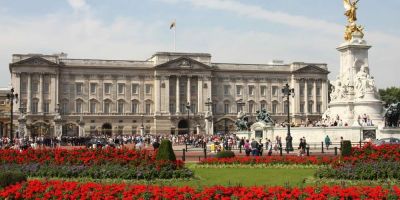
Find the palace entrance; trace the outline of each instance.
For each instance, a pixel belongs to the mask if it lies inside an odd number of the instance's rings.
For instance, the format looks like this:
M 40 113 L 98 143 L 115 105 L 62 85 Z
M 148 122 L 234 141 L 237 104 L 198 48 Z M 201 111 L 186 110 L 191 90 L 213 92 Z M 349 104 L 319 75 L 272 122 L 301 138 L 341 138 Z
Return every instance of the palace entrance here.
M 183 135 L 188 133 L 188 121 L 186 120 L 181 120 L 180 122 L 179 120 L 178 127 L 178 133 L 179 135 Z
M 104 123 L 102 126 L 102 135 L 111 137 L 112 135 L 112 125 L 109 123 Z
M 62 136 L 77 137 L 79 136 L 79 126 L 75 125 L 77 124 L 72 123 L 68 123 L 64 125 L 63 124 L 62 131 Z

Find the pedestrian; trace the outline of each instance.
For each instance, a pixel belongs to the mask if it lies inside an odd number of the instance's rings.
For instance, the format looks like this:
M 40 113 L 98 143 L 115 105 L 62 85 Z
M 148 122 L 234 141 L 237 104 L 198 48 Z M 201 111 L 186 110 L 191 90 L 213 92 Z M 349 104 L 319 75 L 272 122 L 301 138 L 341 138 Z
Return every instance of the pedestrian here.
M 253 156 L 258 156 L 258 146 L 259 146 L 257 141 L 253 139 L 252 140 L 252 141 L 250 145 L 251 145 L 252 155 Z
M 155 140 L 152 145 L 153 145 L 154 150 L 157 150 L 159 148 L 160 144 L 158 141 L 159 140 Z
M 328 135 L 326 135 L 325 140 L 326 149 L 328 150 L 330 145 L 331 145 L 331 141 Z
M 301 156 L 304 156 L 305 151 L 306 147 L 306 143 L 304 139 L 302 138 L 301 137 L 300 142 L 298 149 L 299 149 L 299 154 L 297 155 Z
M 245 144 L 244 142 L 244 147 L 246 156 L 249 156 L 251 151 L 249 140 L 246 140 Z
M 272 148 L 272 143 L 269 139 L 267 142 L 268 146 L 267 144 L 268 154 L 268 156 L 271 156 L 272 154 L 272 150 L 273 146 Z

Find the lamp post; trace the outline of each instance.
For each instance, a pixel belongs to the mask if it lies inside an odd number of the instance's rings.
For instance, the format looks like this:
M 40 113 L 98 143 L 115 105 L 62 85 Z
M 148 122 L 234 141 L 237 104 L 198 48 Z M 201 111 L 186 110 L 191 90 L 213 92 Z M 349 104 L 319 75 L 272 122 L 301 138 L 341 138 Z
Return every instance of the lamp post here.
M 282 92 L 287 99 L 287 128 L 288 128 L 286 140 L 286 150 L 288 154 L 290 152 L 288 151 L 293 151 L 292 140 L 291 134 L 290 131 L 290 124 L 291 126 L 290 118 L 290 114 L 289 107 L 290 103 L 289 102 L 289 98 L 291 95 L 294 96 L 294 90 L 293 88 L 289 88 L 289 86 L 287 83 L 282 90 Z
M 11 117 L 10 115 L 11 120 L 10 127 L 10 138 L 12 145 L 14 140 L 13 131 L 13 111 L 14 99 L 16 104 L 17 102 L 18 104 L 18 95 L 16 92 L 14 95 L 14 88 L 11 88 L 10 93 L 7 94 L 7 99 L 10 104 L 10 111 Z
M 210 98 L 211 97 L 208 97 L 206 104 L 205 102 L 206 107 L 207 105 L 208 111 L 205 116 L 206 122 L 206 130 L 207 128 L 206 133 L 208 135 L 210 135 L 210 130 L 212 130 L 213 126 L 213 120 L 212 113 L 210 109 L 210 106 L 211 108 L 213 103 Z M 211 122 L 211 126 L 209 125 Z
M 187 132 L 188 136 L 190 133 L 190 115 L 189 117 L 190 111 L 190 106 L 191 108 L 190 102 L 187 102 L 186 107 L 188 113 L 187 122 L 188 120 Z
M 141 114 L 141 136 L 144 136 L 144 127 L 143 122 L 144 116 L 145 115 Z

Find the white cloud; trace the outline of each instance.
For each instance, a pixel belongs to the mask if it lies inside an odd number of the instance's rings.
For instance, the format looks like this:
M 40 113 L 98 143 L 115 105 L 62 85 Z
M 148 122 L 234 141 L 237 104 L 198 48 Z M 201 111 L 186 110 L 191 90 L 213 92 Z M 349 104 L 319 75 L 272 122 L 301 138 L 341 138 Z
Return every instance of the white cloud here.
M 86 0 L 67 0 L 70 6 L 76 11 L 82 11 L 87 10 L 89 9 L 89 5 L 86 2 Z

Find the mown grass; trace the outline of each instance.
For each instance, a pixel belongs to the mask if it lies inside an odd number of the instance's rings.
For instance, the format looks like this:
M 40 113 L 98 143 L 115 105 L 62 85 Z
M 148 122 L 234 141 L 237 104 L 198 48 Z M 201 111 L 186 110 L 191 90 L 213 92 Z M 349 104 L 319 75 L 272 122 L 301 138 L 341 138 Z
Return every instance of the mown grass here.
M 230 186 L 261 186 L 259 185 L 275 186 L 279 185 L 284 186 L 300 186 L 305 184 L 307 178 L 312 178 L 316 169 L 310 168 L 298 168 L 294 169 L 282 168 L 195 168 L 188 166 L 195 172 L 195 178 L 189 179 L 154 180 L 149 181 L 143 180 L 133 180 L 111 179 L 96 179 L 84 178 L 62 179 L 64 180 L 84 182 L 113 183 L 120 183 L 124 182 L 130 184 L 144 184 L 176 186 L 183 186 L 200 187 L 217 185 Z M 31 179 L 36 179 L 35 177 L 31 177 Z M 49 178 L 53 180 L 58 178 Z

